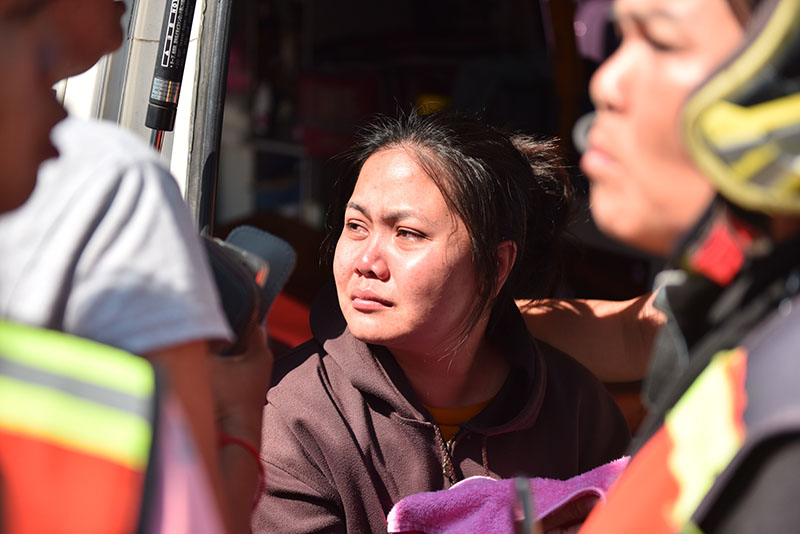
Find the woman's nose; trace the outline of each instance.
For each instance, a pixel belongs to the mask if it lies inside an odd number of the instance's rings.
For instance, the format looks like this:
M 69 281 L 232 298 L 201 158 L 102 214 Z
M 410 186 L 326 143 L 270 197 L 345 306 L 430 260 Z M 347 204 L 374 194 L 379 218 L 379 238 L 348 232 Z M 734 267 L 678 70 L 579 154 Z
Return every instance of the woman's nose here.
M 381 244 L 377 238 L 373 238 L 364 242 L 364 246 L 360 252 L 356 264 L 356 269 L 358 273 L 365 277 L 374 278 L 381 280 L 385 280 L 388 278 L 389 270 L 383 253 Z
M 599 67 L 591 79 L 589 88 L 591 99 L 597 111 L 621 111 L 625 105 L 625 90 L 628 68 L 632 58 L 623 44 Z

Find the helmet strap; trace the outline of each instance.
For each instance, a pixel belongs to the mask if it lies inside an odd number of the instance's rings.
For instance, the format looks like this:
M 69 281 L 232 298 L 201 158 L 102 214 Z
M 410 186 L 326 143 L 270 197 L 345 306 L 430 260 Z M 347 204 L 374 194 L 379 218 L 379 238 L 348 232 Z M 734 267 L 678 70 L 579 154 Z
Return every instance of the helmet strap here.
M 674 254 L 672 263 L 688 272 L 700 274 L 723 287 L 729 285 L 740 271 L 748 257 L 764 255 L 772 249 L 772 243 L 767 230 L 767 218 L 761 214 L 745 211 L 731 204 L 718 195 L 712 202 L 700 220 L 684 238 Z

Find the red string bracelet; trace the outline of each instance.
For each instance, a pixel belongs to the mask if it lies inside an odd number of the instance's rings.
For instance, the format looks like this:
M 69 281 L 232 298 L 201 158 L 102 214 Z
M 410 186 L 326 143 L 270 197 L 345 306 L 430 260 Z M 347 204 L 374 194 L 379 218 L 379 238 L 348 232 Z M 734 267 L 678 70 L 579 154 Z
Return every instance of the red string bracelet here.
M 259 470 L 259 483 L 258 490 L 255 496 L 253 504 L 253 508 L 254 510 L 266 489 L 265 471 L 260 459 L 259 453 L 253 445 L 242 439 L 224 432 L 220 432 L 219 437 L 219 443 L 220 447 L 230 444 L 235 444 L 239 445 L 248 451 L 255 460 Z

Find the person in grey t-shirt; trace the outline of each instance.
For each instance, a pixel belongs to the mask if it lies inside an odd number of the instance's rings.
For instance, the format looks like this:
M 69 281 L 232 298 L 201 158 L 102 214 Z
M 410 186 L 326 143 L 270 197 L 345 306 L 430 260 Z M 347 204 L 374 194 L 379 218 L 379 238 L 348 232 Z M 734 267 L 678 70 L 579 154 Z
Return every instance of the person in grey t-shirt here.
M 270 375 L 271 359 L 263 330 L 255 330 L 247 355 L 222 360 L 211 355 L 215 340 L 226 340 L 232 335 L 221 308 L 202 246 L 176 184 L 144 142 L 113 124 L 67 119 L 54 130 L 53 140 L 62 157 L 40 168 L 37 186 L 27 205 L 0 217 L 0 316 L 22 323 L 60 330 L 127 350 L 159 363 L 182 403 L 228 531 L 247 529 L 251 501 L 240 494 L 255 492 L 258 470 L 245 447 L 219 447 L 218 428 L 259 448 L 261 412 Z M 120 18 L 125 4 L 108 0 L 53 0 L 37 13 L 31 24 L 38 49 L 49 61 L 42 77 L 52 83 L 57 77 L 76 74 L 121 44 Z

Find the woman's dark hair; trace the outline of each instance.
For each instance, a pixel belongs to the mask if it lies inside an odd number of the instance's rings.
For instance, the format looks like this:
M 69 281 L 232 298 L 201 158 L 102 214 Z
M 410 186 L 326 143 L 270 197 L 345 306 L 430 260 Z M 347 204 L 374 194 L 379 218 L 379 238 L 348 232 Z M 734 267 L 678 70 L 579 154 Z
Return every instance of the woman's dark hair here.
M 465 332 L 476 324 L 497 289 L 497 246 L 506 239 L 514 242 L 518 248 L 515 263 L 493 306 L 493 312 L 510 298 L 542 298 L 551 294 L 560 273 L 561 238 L 572 212 L 572 194 L 569 180 L 553 140 L 537 140 L 528 136 L 508 134 L 477 119 L 454 113 L 423 115 L 413 113 L 397 118 L 379 117 L 362 129 L 355 145 L 345 156 L 351 168 L 337 182 L 332 206 L 328 213 L 328 233 L 324 244 L 329 260 L 343 228 L 346 204 L 351 196 L 363 164 L 373 154 L 385 149 L 398 148 L 408 151 L 440 190 L 449 208 L 462 219 L 470 236 L 478 289 L 475 304 L 466 322 Z

